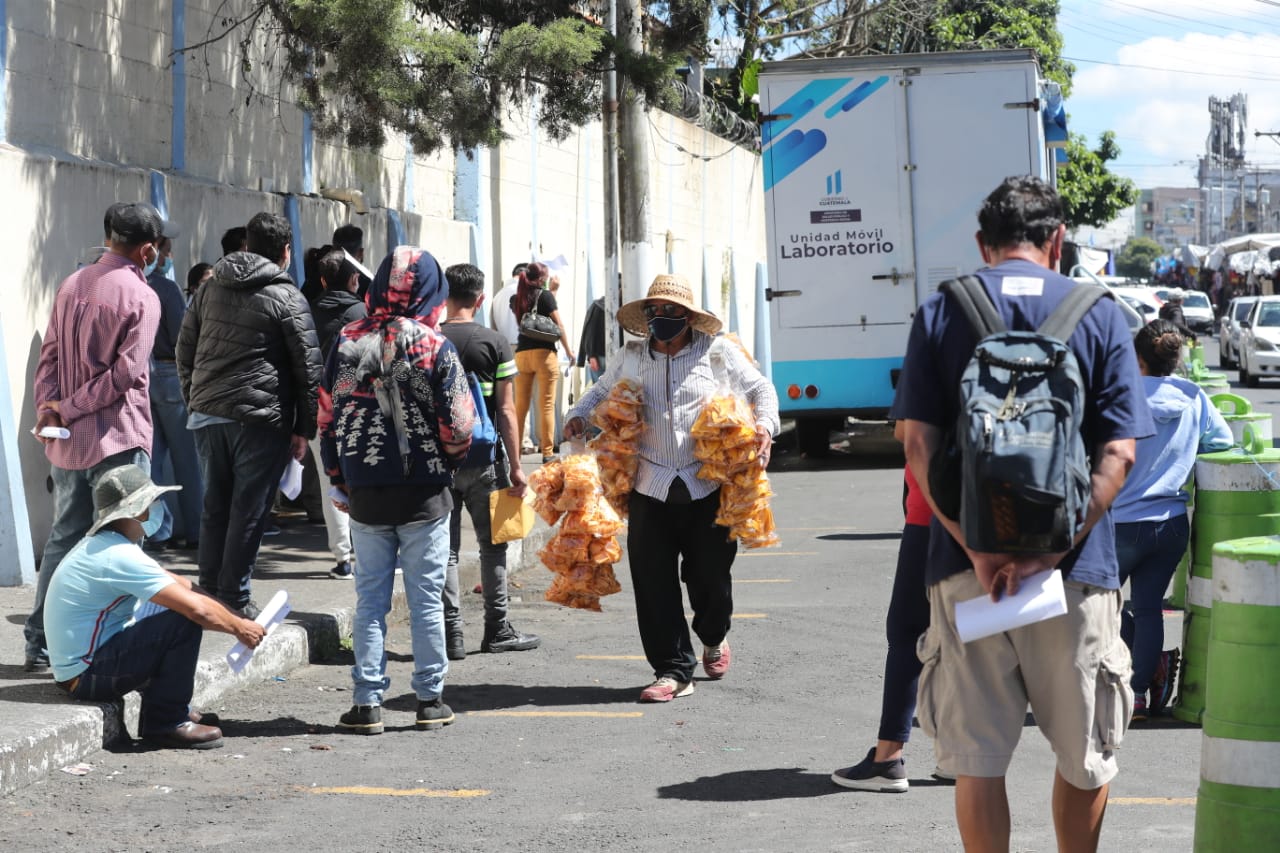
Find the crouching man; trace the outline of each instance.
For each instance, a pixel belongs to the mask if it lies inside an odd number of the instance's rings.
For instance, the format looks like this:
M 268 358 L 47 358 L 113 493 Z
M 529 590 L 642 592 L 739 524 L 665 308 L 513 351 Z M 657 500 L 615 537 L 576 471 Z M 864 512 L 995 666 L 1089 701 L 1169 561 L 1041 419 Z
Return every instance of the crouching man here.
M 206 749 L 221 746 L 222 730 L 189 709 L 203 629 L 227 633 L 255 649 L 266 634 L 260 624 L 240 616 L 184 579 L 160 567 L 139 545 L 155 525 L 148 508 L 164 492 L 180 488 L 156 486 L 141 468 L 131 464 L 114 468 L 102 475 L 93 492 L 95 519 L 87 535 L 67 554 L 50 584 L 45 605 L 46 636 L 56 685 L 78 701 L 113 701 L 136 689 L 142 697 L 139 733 L 143 740 L 162 747 Z M 147 601 L 165 609 L 134 622 L 135 605 Z

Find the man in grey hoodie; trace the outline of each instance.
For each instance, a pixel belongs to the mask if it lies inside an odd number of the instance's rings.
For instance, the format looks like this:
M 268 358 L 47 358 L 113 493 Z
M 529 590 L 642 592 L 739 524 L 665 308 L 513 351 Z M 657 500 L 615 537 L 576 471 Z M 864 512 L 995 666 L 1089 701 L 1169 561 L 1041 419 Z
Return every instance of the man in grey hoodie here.
M 205 482 L 205 495 L 198 556 L 200 585 L 233 608 L 254 619 L 257 609 L 250 596 L 250 581 L 274 493 L 290 457 L 302 459 L 308 441 L 316 435 L 317 392 L 322 366 L 311 310 L 287 272 L 292 234 L 288 220 L 274 214 L 259 213 L 247 224 L 247 251 L 233 252 L 216 262 L 211 280 L 199 289 L 184 319 L 176 350 L 178 370 Z

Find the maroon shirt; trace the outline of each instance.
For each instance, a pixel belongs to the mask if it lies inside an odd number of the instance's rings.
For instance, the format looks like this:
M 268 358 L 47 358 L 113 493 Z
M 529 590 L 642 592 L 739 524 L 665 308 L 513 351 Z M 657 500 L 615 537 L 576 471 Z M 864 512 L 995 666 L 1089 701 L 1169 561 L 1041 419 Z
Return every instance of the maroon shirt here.
M 42 345 L 33 383 L 35 404 L 59 399 L 62 419 L 72 437 L 46 443 L 46 454 L 52 465 L 69 470 L 86 470 L 113 454 L 137 448 L 149 451 L 153 440 L 148 389 L 150 357 L 160 318 L 160 304 L 138 267 L 125 257 L 108 252 L 97 263 L 81 268 L 60 284 Z

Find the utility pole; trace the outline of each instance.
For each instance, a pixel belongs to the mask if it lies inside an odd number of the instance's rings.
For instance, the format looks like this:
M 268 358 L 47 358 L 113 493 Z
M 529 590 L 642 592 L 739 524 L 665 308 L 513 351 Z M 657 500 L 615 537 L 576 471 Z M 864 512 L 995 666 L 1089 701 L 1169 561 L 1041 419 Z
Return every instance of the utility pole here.
M 605 261 L 606 355 L 610 361 L 623 342 L 620 328 L 614 320 L 622 303 L 619 240 L 618 126 L 618 82 L 615 59 L 605 73 L 602 123 L 603 135 L 604 235 Z M 606 25 L 611 36 L 617 37 L 617 0 L 609 0 Z
M 640 93 L 624 82 L 619 105 L 619 148 L 618 180 L 620 201 L 619 214 L 619 229 L 621 244 L 621 303 L 642 298 L 652 278 L 650 240 L 650 195 L 648 162 L 649 144 L 644 105 Z M 643 5 L 639 0 L 614 0 L 624 7 L 617 22 L 619 38 L 624 49 L 636 54 L 644 52 Z

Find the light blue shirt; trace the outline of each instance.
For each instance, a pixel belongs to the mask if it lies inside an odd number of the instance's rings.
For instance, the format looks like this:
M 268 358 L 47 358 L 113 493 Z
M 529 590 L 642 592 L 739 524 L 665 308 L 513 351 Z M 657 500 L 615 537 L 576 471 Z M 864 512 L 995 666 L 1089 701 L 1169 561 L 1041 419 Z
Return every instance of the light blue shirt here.
M 1189 496 L 1185 488 L 1191 474 L 1198 453 L 1225 450 L 1233 445 L 1233 436 L 1224 418 L 1195 383 L 1176 376 L 1161 377 L 1143 376 L 1143 386 L 1156 428 L 1156 434 L 1136 441 L 1136 461 L 1111 509 L 1114 523 L 1166 520 L 1178 514 L 1185 515 Z
M 693 500 L 707 497 L 719 487 L 715 483 L 696 477 L 701 464 L 694 455 L 694 441 L 689 430 L 710 399 L 725 387 L 742 396 L 753 408 L 757 422 L 775 436 L 780 430 L 777 395 L 773 387 L 736 344 L 695 331 L 691 343 L 670 357 L 650 350 L 646 341 L 628 343 L 621 357 L 611 361 L 605 374 L 583 395 L 568 416 L 586 418 L 621 377 L 639 378 L 643 389 L 643 418 L 646 428 L 638 441 L 639 463 L 634 489 L 641 494 L 663 501 L 677 476 L 684 481 Z
M 84 672 L 92 661 L 96 651 L 133 621 L 135 606 L 150 599 L 163 589 L 176 581 L 136 544 L 114 530 L 105 529 L 81 540 L 62 560 L 50 583 L 45 603 L 44 617 L 47 646 L 55 680 L 66 681 Z

